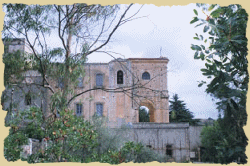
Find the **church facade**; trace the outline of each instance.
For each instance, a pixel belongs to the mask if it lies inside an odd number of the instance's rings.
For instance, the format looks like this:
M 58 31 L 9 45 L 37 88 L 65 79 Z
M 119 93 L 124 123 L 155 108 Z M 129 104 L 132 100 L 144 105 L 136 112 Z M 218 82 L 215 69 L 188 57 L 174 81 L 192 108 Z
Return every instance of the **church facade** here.
M 95 114 L 99 116 L 104 116 L 108 118 L 111 126 L 115 126 L 121 123 L 135 123 L 139 122 L 139 110 L 140 106 L 146 106 L 149 110 L 150 122 L 163 123 L 168 123 L 169 121 L 168 99 L 167 86 L 167 68 L 168 58 L 131 58 L 129 59 L 117 59 L 107 63 L 85 63 L 85 74 L 84 78 L 80 78 L 78 87 L 76 90 L 78 94 L 92 89 L 94 89 L 77 97 L 70 103 L 70 108 L 76 111 L 76 115 L 89 119 Z
M 123 59 L 119 58 L 113 60 L 108 63 L 84 63 L 84 77 L 78 79 L 78 85 L 74 90 L 74 94 L 68 97 L 73 98 L 69 104 L 69 108 L 75 111 L 75 114 L 89 120 L 95 114 L 99 116 L 107 117 L 111 126 L 116 126 L 122 123 L 135 123 L 139 122 L 139 108 L 142 106 L 146 106 L 149 110 L 150 122 L 163 123 L 169 123 L 169 110 L 168 101 L 167 78 L 167 65 L 169 61 L 168 59 L 164 57 L 158 58 L 135 58 Z M 41 75 L 36 71 L 28 71 L 24 74 L 25 78 L 21 86 L 23 86 L 22 91 L 18 87 L 6 90 L 10 96 L 10 92 L 14 97 L 13 101 L 19 104 L 19 109 L 21 110 L 29 107 L 30 106 L 42 106 L 47 115 L 49 114 L 50 103 L 49 99 L 52 94 L 48 89 L 36 86 L 33 84 L 38 84 L 42 82 Z M 17 39 L 8 44 L 9 52 L 13 52 L 19 50 L 24 51 L 24 39 Z M 62 79 L 48 76 L 50 86 L 58 92 L 63 86 Z M 8 107 L 10 100 L 4 104 Z
M 168 155 L 176 161 L 185 161 L 191 158 L 197 158 L 198 153 L 197 149 L 200 145 L 200 140 L 199 136 L 203 126 L 191 126 L 187 123 L 169 123 L 169 100 L 167 78 L 167 69 L 169 60 L 163 56 L 159 58 L 135 58 L 123 59 L 119 58 L 113 60 L 108 63 L 84 63 L 84 77 L 78 79 L 78 84 L 74 91 L 74 95 L 70 96 L 69 109 L 74 110 L 75 114 L 89 121 L 93 115 L 107 117 L 110 127 L 115 129 L 123 125 L 130 126 L 125 130 L 123 136 L 127 136 L 129 141 L 141 142 L 158 153 Z M 37 71 L 30 70 L 24 73 L 25 78 L 21 84 L 6 88 L 2 96 L 2 101 L 3 110 L 10 112 L 27 109 L 32 106 L 41 107 L 47 117 L 50 113 L 50 97 L 52 94 L 48 88 L 36 86 L 41 83 L 42 79 L 41 74 Z M 58 91 L 64 86 L 62 80 L 54 77 L 47 77 L 54 91 Z M 139 122 L 139 109 L 142 105 L 149 109 L 149 122 Z M 23 40 L 16 40 L 10 43 L 9 52 L 24 49 Z M 6 121 L 13 115 L 7 114 Z

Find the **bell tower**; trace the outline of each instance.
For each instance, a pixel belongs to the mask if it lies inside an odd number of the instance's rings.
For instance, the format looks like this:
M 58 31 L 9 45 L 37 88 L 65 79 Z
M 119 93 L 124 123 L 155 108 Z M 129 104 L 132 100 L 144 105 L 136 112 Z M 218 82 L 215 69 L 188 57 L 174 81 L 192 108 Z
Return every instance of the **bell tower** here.
M 138 111 L 141 106 L 146 106 L 149 110 L 150 122 L 161 123 L 169 123 L 169 103 L 167 85 L 167 65 L 169 61 L 166 57 L 162 57 L 158 58 L 132 58 L 128 59 L 131 63 L 132 73 L 134 74 L 133 81 L 133 87 L 139 87 L 132 90 L 133 98 L 134 100 L 132 106 L 136 112 L 136 117 L 134 123 L 139 121 L 139 111 Z

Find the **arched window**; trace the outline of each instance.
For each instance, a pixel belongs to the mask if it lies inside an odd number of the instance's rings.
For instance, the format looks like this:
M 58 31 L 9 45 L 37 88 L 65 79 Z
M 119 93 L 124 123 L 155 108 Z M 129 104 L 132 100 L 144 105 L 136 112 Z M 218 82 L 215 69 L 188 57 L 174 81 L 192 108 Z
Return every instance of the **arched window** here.
M 142 79 L 145 80 L 150 80 L 150 74 L 148 72 L 144 72 L 142 75 Z
M 117 73 L 117 84 L 123 84 L 123 73 L 120 69 Z

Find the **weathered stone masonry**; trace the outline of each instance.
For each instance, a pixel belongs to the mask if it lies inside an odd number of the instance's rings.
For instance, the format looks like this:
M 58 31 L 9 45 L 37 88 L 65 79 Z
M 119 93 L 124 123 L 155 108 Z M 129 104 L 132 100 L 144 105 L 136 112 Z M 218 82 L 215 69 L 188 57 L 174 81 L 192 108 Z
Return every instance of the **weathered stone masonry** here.
M 85 90 L 97 87 L 97 75 L 102 75 L 103 83 L 102 89 L 111 89 L 111 91 L 107 92 L 101 89 L 90 91 L 78 97 L 71 103 L 70 108 L 75 109 L 76 103 L 81 103 L 83 106 L 82 116 L 87 119 L 91 118 L 97 110 L 96 105 L 100 103 L 103 105 L 103 116 L 109 117 L 110 125 L 115 126 L 120 121 L 135 123 L 139 122 L 139 118 L 138 111 L 140 106 L 147 106 L 150 110 L 150 122 L 169 123 L 168 111 L 167 84 L 167 67 L 168 59 L 164 58 L 131 58 L 129 59 L 120 59 L 114 60 L 108 63 L 85 63 L 85 77 L 82 79 L 84 87 L 76 89 L 78 93 Z M 119 71 L 123 73 L 123 84 L 117 84 L 117 74 Z M 148 80 L 142 80 L 142 74 L 146 72 L 152 77 Z M 122 90 L 126 88 L 126 92 L 116 92 Z
M 77 115 L 89 120 L 96 113 L 101 116 L 107 117 L 109 121 L 109 126 L 115 130 L 120 126 L 125 124 L 130 127 L 122 131 L 123 135 L 131 141 L 141 142 L 159 153 L 166 154 L 172 157 L 177 161 L 189 160 L 191 152 L 195 149 L 200 146 L 200 140 L 199 136 L 201 131 L 202 126 L 191 126 L 187 123 L 169 123 L 169 104 L 167 84 L 167 65 L 169 61 L 167 58 L 162 57 L 158 58 L 137 58 L 121 59 L 119 58 L 108 63 L 85 63 L 85 69 L 84 78 L 79 78 L 80 84 L 75 90 L 76 94 L 91 89 L 100 88 L 102 89 L 92 90 L 77 97 L 71 102 L 69 107 L 74 110 Z M 46 88 L 39 88 L 31 83 L 41 83 L 41 75 L 36 71 L 29 71 L 24 74 L 26 78 L 23 83 L 11 89 L 7 87 L 3 95 L 6 100 L 3 105 L 3 109 L 6 110 L 9 108 L 11 102 L 19 104 L 14 108 L 20 110 L 29 108 L 31 106 L 41 106 L 44 112 L 48 114 L 51 92 Z M 149 109 L 150 119 L 150 123 L 139 123 L 139 106 L 145 106 Z M 9 43 L 9 51 L 24 50 L 23 39 L 19 40 L 14 40 L 13 44 Z M 52 78 L 48 78 L 52 84 L 51 86 L 56 90 L 60 88 L 60 82 Z M 27 93 L 32 94 L 30 104 L 27 106 Z M 17 44 L 20 42 L 21 46 Z

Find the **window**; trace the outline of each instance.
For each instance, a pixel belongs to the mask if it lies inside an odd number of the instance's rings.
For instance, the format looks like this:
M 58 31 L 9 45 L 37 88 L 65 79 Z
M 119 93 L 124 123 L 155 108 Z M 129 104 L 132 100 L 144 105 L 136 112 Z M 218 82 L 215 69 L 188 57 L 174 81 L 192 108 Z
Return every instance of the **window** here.
M 96 105 L 96 112 L 97 116 L 103 116 L 103 104 L 99 104 L 101 103 L 97 104 Z
M 82 104 L 76 104 L 76 115 L 78 116 L 82 116 Z
M 150 74 L 148 72 L 144 72 L 142 75 L 142 79 L 145 80 L 150 80 Z
M 166 148 L 166 155 L 170 156 L 171 158 L 173 154 L 172 148 L 172 145 L 167 145 Z
M 63 78 L 61 76 L 58 81 L 58 86 L 59 88 L 63 88 L 64 86 Z
M 79 78 L 78 79 L 78 87 L 82 88 L 83 86 L 83 78 L 81 77 Z
M 103 86 L 103 74 L 96 74 L 96 86 Z
M 31 105 L 31 97 L 30 93 L 29 93 L 25 95 L 25 104 L 27 105 Z
M 123 73 L 120 69 L 117 73 L 117 84 L 123 84 Z

